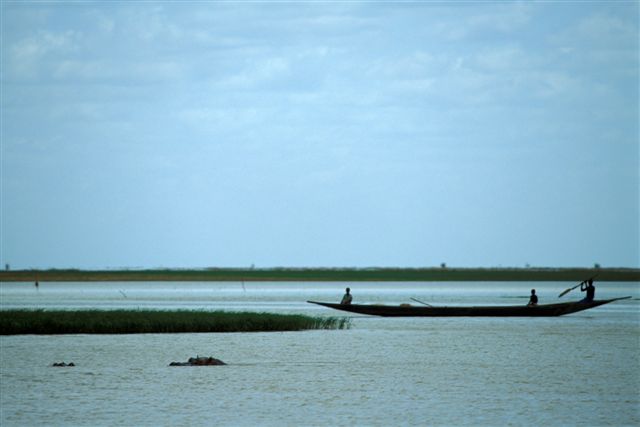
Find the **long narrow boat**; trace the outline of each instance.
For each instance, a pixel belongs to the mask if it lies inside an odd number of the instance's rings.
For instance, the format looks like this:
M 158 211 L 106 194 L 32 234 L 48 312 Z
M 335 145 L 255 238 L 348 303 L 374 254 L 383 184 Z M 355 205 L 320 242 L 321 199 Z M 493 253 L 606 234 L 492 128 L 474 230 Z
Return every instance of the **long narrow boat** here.
M 390 317 L 513 317 L 548 317 L 565 315 L 589 309 L 616 301 L 631 298 L 631 296 L 604 300 L 579 301 L 531 306 L 524 305 L 520 306 L 415 306 L 406 304 L 397 306 L 354 304 L 345 305 L 341 304 L 311 301 L 307 302 L 335 309 L 354 313 Z

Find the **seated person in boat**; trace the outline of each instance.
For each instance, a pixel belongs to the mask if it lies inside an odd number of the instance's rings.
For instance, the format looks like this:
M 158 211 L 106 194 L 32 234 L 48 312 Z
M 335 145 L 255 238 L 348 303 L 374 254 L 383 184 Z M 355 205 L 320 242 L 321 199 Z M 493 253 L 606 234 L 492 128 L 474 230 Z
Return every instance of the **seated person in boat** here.
M 537 306 L 538 304 L 538 298 L 536 294 L 536 290 L 534 289 L 531 290 L 531 295 L 529 301 L 527 305 L 530 306 Z
M 351 304 L 352 300 L 352 296 L 350 293 L 350 288 L 346 288 L 346 292 L 342 299 L 340 304 L 344 305 L 348 305 Z
M 588 302 L 590 302 L 594 300 L 595 294 L 595 286 L 593 286 L 593 279 L 589 279 L 588 281 L 582 283 L 581 286 L 581 290 L 582 292 L 586 292 L 586 296 L 583 301 Z

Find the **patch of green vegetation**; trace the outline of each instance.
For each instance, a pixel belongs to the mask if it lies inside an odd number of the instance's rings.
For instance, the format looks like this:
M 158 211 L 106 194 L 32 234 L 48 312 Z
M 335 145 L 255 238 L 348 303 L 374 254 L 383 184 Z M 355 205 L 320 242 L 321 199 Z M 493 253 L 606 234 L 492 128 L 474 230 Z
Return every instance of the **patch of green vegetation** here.
M 244 312 L 226 312 L 220 311 L 212 312 L 198 311 L 112 310 L 51 311 L 43 310 L 2 310 L 0 314 L 0 335 L 37 334 L 122 334 L 145 333 L 242 332 L 295 331 L 314 329 L 345 329 L 351 327 L 349 318 L 327 317 L 312 317 L 303 315 Z
M 0 281 L 46 281 L 53 282 L 126 281 L 272 281 L 291 281 L 298 282 L 321 281 L 325 282 L 386 281 L 408 282 L 423 281 L 561 281 L 581 281 L 598 274 L 598 281 L 640 281 L 640 269 L 624 268 L 455 268 L 441 267 L 439 268 L 282 268 L 250 269 L 227 268 L 187 269 L 123 270 L 86 270 L 68 269 L 0 271 Z

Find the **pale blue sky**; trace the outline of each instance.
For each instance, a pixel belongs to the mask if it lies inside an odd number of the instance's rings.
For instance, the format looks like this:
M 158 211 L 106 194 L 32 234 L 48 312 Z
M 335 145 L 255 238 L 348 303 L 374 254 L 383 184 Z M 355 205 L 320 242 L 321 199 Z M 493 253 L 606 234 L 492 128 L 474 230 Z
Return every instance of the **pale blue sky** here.
M 336 266 L 517 266 L 640 266 L 638 2 L 240 2 L 12 2 L 2 1 L 1 262 L 15 268 L 81 267 Z

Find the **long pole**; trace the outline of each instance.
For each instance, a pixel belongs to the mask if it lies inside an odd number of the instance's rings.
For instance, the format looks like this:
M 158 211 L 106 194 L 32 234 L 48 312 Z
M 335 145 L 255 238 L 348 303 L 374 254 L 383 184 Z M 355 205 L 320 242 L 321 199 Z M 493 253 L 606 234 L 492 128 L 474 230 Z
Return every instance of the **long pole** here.
M 573 287 L 567 289 L 560 293 L 558 297 L 559 298 L 561 297 L 585 283 L 594 279 L 598 276 L 599 273 L 597 273 L 597 274 L 590 278 L 581 282 L 577 285 Z
M 429 307 L 433 307 L 433 306 L 429 304 L 412 297 L 411 298 L 412 300 L 427 306 Z

